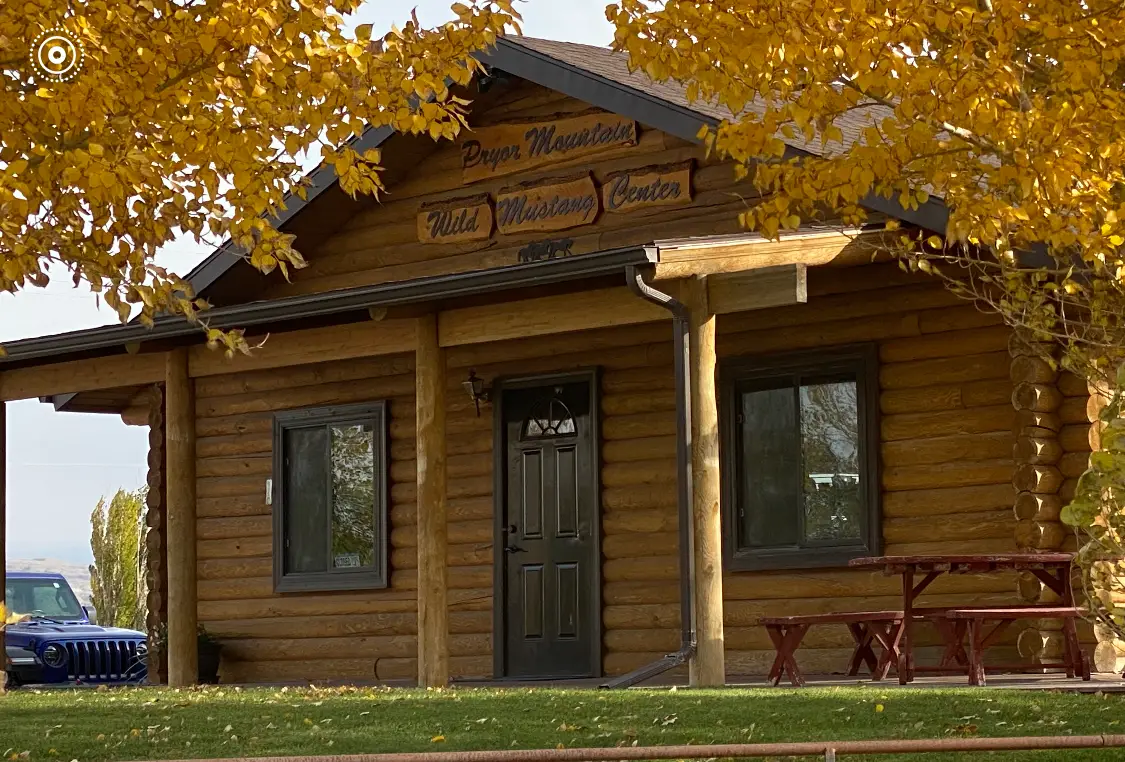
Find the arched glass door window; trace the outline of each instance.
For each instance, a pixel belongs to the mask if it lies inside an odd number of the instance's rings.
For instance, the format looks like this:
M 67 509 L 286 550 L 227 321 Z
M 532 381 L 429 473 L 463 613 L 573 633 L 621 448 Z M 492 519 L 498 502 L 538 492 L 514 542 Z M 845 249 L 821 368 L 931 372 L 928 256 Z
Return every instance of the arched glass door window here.
M 530 414 L 523 424 L 521 435 L 521 439 L 549 438 L 563 436 L 573 436 L 577 434 L 576 425 L 572 414 L 565 404 L 556 397 L 543 398 L 533 406 Z

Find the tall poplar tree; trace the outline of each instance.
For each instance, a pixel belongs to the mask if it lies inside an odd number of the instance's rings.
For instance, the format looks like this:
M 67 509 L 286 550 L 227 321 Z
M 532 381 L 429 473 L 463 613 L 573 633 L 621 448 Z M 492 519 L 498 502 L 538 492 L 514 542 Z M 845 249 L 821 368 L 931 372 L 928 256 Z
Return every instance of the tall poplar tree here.
M 135 491 L 118 490 L 107 505 L 103 497 L 91 515 L 91 548 L 95 563 L 89 567 L 93 603 L 100 625 L 146 631 L 144 515 L 146 488 Z

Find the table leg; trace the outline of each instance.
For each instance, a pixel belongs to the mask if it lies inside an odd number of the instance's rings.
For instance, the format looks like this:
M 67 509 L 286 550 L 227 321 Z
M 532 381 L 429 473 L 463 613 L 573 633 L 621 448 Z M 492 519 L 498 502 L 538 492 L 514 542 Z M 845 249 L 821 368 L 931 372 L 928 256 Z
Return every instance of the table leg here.
M 873 673 L 873 680 L 877 681 L 885 679 L 892 665 L 897 663 L 901 653 L 901 646 L 904 630 L 903 621 L 894 621 L 889 623 L 874 622 L 871 626 L 872 633 L 881 646 L 882 650 L 877 667 Z
M 862 622 L 854 622 L 847 625 L 856 645 L 850 662 L 847 674 L 851 676 L 858 675 L 861 666 L 866 665 L 873 676 L 877 670 L 877 661 L 871 645 L 873 637 L 872 627 Z
M 904 617 L 902 628 L 901 648 L 898 654 L 897 672 L 900 684 L 905 685 L 913 680 L 913 646 L 912 637 L 914 588 L 913 587 L 913 570 L 907 567 L 902 576 Z
M 968 659 L 965 654 L 964 643 L 966 625 L 964 620 L 951 621 L 938 616 L 933 619 L 935 625 L 945 644 L 945 648 L 939 666 L 943 668 L 951 668 L 955 666 L 967 667 Z
M 775 686 L 779 684 L 783 675 L 787 673 L 792 684 L 799 687 L 804 685 L 803 677 L 793 657 L 810 625 L 799 624 L 790 626 L 776 625 L 767 625 L 767 630 L 776 649 L 776 656 L 767 678 Z
M 969 684 L 975 686 L 981 686 L 985 684 L 985 673 L 983 659 L 984 644 L 983 625 L 982 621 L 978 619 L 968 620 L 969 662 L 968 672 L 969 676 Z

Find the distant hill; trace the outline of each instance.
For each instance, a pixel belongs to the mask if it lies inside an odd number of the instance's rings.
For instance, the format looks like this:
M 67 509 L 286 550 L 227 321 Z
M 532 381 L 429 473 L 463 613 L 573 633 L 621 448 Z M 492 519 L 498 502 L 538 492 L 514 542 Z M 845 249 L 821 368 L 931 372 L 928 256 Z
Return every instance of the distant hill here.
M 36 558 L 34 559 L 9 559 L 5 567 L 11 571 L 42 572 L 56 572 L 64 575 L 82 604 L 90 605 L 92 601 L 88 566 L 54 559 Z

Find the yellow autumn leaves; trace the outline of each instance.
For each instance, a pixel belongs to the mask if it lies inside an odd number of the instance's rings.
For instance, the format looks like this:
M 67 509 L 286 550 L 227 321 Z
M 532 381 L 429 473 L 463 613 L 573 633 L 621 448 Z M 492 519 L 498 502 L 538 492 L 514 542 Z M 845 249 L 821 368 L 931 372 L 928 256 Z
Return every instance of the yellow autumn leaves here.
M 229 237 L 257 269 L 267 272 L 304 266 L 290 236 L 273 228 L 266 218 L 283 208 L 287 191 L 302 195 L 303 157 L 318 151 L 336 169 L 348 194 L 380 192 L 378 154 L 353 152 L 345 143 L 368 128 L 389 125 L 399 130 L 451 139 L 464 124 L 465 103 L 455 97 L 448 84 L 467 84 L 480 65 L 470 56 L 519 21 L 508 0 L 456 2 L 449 23 L 428 30 L 413 18 L 384 38 L 373 38 L 369 24 L 347 34 L 343 16 L 357 9 L 361 0 L 262 0 L 253 3 L 185 4 L 169 0 L 122 3 L 115 0 L 90 0 L 70 15 L 54 0 L 29 0 L 12 7 L 0 6 L 0 60 L 8 74 L 0 88 L 0 290 L 12 292 L 47 281 L 46 267 L 88 286 L 124 319 L 139 308 L 143 321 L 167 310 L 195 317 L 200 306 L 182 280 L 153 263 L 157 249 L 183 234 L 214 245 Z M 41 80 L 31 65 L 26 45 L 45 27 L 59 24 L 83 43 L 87 55 L 81 75 L 66 84 Z M 235 349 L 245 348 L 239 335 L 223 332 L 219 341 Z
M 714 151 L 746 165 L 765 160 L 769 166 L 755 170 L 755 181 L 769 200 L 746 211 L 745 225 L 771 236 L 800 222 L 827 217 L 855 223 L 868 219 L 871 198 L 894 201 L 907 210 L 916 210 L 935 194 L 949 209 L 946 240 L 1017 249 L 1039 244 L 1069 260 L 1075 251 L 1088 260 L 1121 261 L 1125 144 L 1124 48 L 1111 42 L 1125 36 L 1125 8 L 1108 0 L 1090 2 L 994 0 L 987 7 L 955 0 L 922 0 L 907 4 L 805 0 L 721 0 L 705 3 L 672 0 L 657 7 L 640 0 L 621 0 L 606 9 L 616 27 L 615 46 L 630 53 L 631 65 L 657 78 L 683 81 L 691 97 L 723 106 L 735 115 L 707 134 Z

